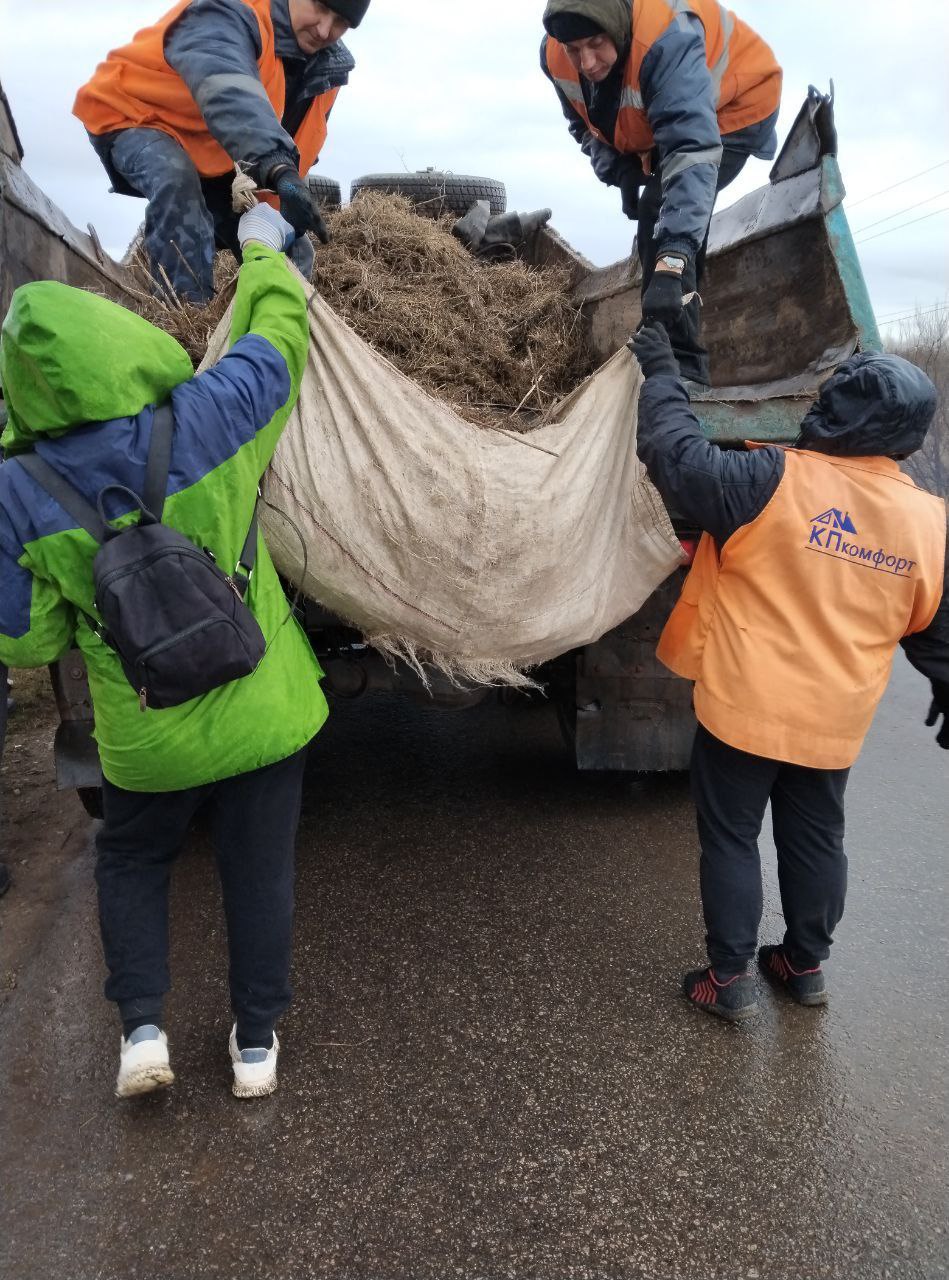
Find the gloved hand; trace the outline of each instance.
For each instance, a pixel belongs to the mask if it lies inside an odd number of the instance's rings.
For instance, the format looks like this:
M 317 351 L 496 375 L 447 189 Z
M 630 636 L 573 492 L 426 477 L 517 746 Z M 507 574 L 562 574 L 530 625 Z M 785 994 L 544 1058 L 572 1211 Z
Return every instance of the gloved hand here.
M 663 374 L 679 377 L 679 370 L 668 335 L 662 324 L 654 322 L 642 326 L 627 345 L 637 358 L 645 378 Z
M 588 149 L 584 148 L 589 156 L 593 170 L 598 180 L 607 185 L 617 185 L 616 167 L 620 157 L 619 153 L 608 144 L 594 137 L 590 141 Z
M 296 237 L 293 227 L 275 210 L 266 204 L 260 203 L 254 209 L 243 214 L 238 223 L 238 238 L 242 249 L 250 241 L 259 242 L 278 251 L 286 252 L 292 245 Z
M 638 220 L 639 212 L 639 202 L 640 190 L 643 180 L 643 175 L 635 170 L 628 168 L 623 174 L 620 180 L 619 185 L 622 197 L 622 210 L 625 216 L 634 221 Z
M 292 226 L 298 235 L 302 235 L 311 230 L 324 245 L 329 244 L 330 237 L 318 206 L 312 196 L 307 183 L 296 171 L 288 167 L 276 170 L 271 176 L 271 182 L 276 176 L 275 189 L 280 201 L 280 212 Z
M 942 725 L 936 736 L 937 743 L 941 748 L 949 750 L 949 682 L 932 681 L 933 700 L 925 723 L 927 727 L 933 727 L 937 725 L 940 716 L 942 716 Z
M 678 320 L 683 311 L 683 291 L 681 274 L 670 271 L 655 271 L 642 299 L 642 313 L 644 324 L 654 320 L 670 327 Z

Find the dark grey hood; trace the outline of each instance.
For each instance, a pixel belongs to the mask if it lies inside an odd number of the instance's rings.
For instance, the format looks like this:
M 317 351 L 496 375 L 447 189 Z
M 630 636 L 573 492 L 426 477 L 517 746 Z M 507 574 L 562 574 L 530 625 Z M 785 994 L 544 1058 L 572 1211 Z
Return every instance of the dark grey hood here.
M 897 355 L 860 354 L 844 362 L 824 384 L 819 397 L 803 420 L 797 447 L 840 456 L 885 456 L 897 459 L 908 457 L 922 446 L 936 412 L 937 392 L 932 382 L 921 369 Z
M 622 53 L 630 44 L 631 32 L 631 0 L 549 0 L 544 15 L 545 24 L 547 18 L 566 13 L 571 13 L 591 20 L 605 32 Z

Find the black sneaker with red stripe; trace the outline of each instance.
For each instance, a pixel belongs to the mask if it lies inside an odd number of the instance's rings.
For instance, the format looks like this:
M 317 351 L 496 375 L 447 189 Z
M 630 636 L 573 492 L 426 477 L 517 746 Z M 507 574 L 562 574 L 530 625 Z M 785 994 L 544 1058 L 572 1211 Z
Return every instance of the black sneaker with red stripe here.
M 712 967 L 688 972 L 683 982 L 683 991 L 687 999 L 698 1008 L 729 1021 L 740 1022 L 755 1016 L 759 1010 L 756 985 L 752 976 L 746 971 L 723 980 L 717 977 Z
M 782 946 L 768 945 L 758 949 L 758 963 L 764 976 L 774 985 L 786 991 L 799 1003 L 806 1006 L 817 1006 L 826 1004 L 828 999 L 822 967 L 801 969 L 793 967 Z

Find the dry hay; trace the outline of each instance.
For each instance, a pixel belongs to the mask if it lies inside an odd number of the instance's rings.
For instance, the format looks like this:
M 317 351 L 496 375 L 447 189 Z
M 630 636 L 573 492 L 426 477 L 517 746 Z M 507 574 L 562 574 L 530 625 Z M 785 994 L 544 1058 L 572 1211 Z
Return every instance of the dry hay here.
M 239 266 L 230 252 L 220 252 L 215 259 L 214 270 L 216 295 L 208 305 L 200 305 L 179 299 L 166 276 L 165 295 L 156 297 L 151 291 L 152 283 L 143 247 L 139 244 L 129 258 L 128 264 L 133 283 L 128 291 L 134 299 L 137 313 L 154 325 L 170 334 L 183 346 L 196 369 L 204 358 L 211 339 L 233 297 Z
M 533 268 L 517 260 L 492 263 L 475 258 L 451 233 L 452 216 L 435 220 L 419 215 L 405 197 L 366 192 L 345 208 L 328 216 L 332 244 L 316 247 L 315 284 L 328 303 L 360 336 L 410 378 L 472 422 L 525 430 L 543 420 L 543 414 L 593 370 L 577 311 L 569 301 L 569 273 L 556 267 Z M 215 270 L 220 292 L 207 308 L 177 301 L 171 304 L 149 295 L 143 281 L 139 299 L 143 316 L 178 338 L 197 366 L 232 295 L 236 269 L 231 254 L 219 254 Z
M 411 379 L 470 420 L 497 424 L 521 409 L 523 421 L 506 424 L 523 427 L 577 385 L 592 370 L 577 311 L 569 302 L 569 273 L 557 268 L 532 268 L 517 260 L 495 263 L 477 259 L 451 234 L 452 215 L 436 220 L 420 216 L 405 197 L 366 192 L 328 219 L 333 240 L 327 248 L 318 248 L 315 283 L 330 305 L 371 345 Z

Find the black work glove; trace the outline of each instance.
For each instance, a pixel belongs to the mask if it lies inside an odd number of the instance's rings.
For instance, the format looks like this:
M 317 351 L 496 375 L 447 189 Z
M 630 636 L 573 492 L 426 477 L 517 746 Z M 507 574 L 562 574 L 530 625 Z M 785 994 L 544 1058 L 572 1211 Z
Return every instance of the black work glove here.
M 634 155 L 621 155 L 614 170 L 614 182 L 621 191 L 623 213 L 631 220 L 638 220 L 640 191 L 646 180 L 642 163 L 639 157 Z
M 643 325 L 627 345 L 633 352 L 641 367 L 645 378 L 663 374 L 679 377 L 679 370 L 666 329 L 659 323 L 654 322 Z
M 935 727 L 942 715 L 942 725 L 936 736 L 937 743 L 941 748 L 949 750 L 949 682 L 932 680 L 933 700 L 925 723 L 927 727 Z
M 311 230 L 324 245 L 329 244 L 330 237 L 319 209 L 311 194 L 308 184 L 296 171 L 289 168 L 282 168 L 271 174 L 271 181 L 275 179 L 275 190 L 280 202 L 280 214 L 291 224 L 298 236 L 302 235 Z
M 671 271 L 655 271 L 642 299 L 642 315 L 644 323 L 656 321 L 670 327 L 681 317 L 683 309 L 683 291 L 681 275 Z
M 622 211 L 630 220 L 637 221 L 639 216 L 639 204 L 640 190 L 643 179 L 642 174 L 633 170 L 627 170 L 622 176 L 619 184 L 622 198 Z
M 615 169 L 620 158 L 619 154 L 614 148 L 592 136 L 588 144 L 583 148 L 589 156 L 594 173 L 598 180 L 607 185 L 616 185 Z

